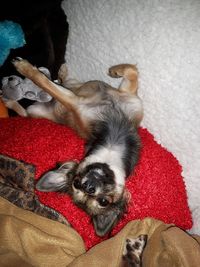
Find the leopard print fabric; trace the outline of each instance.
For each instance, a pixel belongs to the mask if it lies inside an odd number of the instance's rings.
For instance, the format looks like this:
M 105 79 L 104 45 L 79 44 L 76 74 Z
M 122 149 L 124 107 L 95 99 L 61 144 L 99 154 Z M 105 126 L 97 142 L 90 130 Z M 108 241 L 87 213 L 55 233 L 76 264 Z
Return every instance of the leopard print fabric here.
M 127 238 L 124 245 L 124 249 L 122 259 L 122 263 L 121 261 L 120 267 L 142 267 L 142 257 L 143 251 L 146 245 L 148 236 L 146 235 L 140 235 L 136 238 Z
M 60 214 L 56 211 L 44 205 L 40 202 L 35 194 L 34 189 L 34 185 L 35 167 L 22 161 L 17 160 L 4 155 L 0 155 L 0 196 L 6 199 L 17 206 L 24 209 L 37 213 L 37 214 L 62 223 L 68 225 L 69 225 L 68 221 Z

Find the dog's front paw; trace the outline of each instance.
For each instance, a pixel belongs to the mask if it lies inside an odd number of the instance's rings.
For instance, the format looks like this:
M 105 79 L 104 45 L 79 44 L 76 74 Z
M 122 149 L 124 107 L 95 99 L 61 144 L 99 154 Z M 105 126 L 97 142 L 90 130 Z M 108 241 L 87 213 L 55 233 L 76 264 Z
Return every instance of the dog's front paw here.
M 15 67 L 18 72 L 24 76 L 28 78 L 32 77 L 32 76 L 36 69 L 37 70 L 33 65 L 26 60 L 19 57 L 16 57 L 16 58 L 12 60 L 12 63 Z

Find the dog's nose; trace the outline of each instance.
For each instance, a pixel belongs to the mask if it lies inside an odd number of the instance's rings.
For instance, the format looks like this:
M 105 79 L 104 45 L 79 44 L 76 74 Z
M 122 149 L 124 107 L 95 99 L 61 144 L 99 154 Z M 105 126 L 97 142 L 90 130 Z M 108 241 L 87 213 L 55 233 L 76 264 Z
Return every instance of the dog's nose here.
M 8 80 L 8 81 L 12 81 L 13 79 L 13 77 L 9 77 Z
M 95 192 L 95 188 L 94 184 L 93 184 L 88 181 L 87 181 L 83 183 L 82 186 L 83 190 L 87 193 L 90 194 L 94 194 Z

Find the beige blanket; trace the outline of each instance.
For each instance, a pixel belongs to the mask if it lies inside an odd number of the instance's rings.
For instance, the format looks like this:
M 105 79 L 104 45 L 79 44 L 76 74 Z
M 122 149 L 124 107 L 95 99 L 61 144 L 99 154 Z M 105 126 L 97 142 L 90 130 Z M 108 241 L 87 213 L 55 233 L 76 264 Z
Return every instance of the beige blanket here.
M 60 223 L 46 218 L 29 211 L 17 207 L 3 198 L 0 198 L 0 267 L 27 267 L 31 266 L 44 267 L 60 267 L 64 266 L 77 267 L 81 267 L 85 266 L 90 267 L 114 267 L 121 266 L 122 256 L 126 237 L 136 237 L 142 234 L 148 234 L 148 240 L 142 257 L 143 267 L 200 267 L 200 236 L 193 237 L 173 225 L 168 225 L 158 220 L 147 218 L 143 220 L 136 220 L 129 223 L 115 236 L 95 246 L 86 253 L 83 240 L 76 231 L 69 226 Z

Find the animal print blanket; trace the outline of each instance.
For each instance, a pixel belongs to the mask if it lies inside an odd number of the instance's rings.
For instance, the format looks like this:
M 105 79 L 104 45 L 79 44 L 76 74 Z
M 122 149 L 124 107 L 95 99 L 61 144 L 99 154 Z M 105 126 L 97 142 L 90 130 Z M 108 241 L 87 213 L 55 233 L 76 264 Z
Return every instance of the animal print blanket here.
M 86 251 L 83 240 L 79 234 L 67 223 L 66 219 L 55 211 L 41 204 L 34 193 L 34 176 L 35 170 L 33 166 L 24 162 L 0 155 L 0 267 L 13 267 L 17 266 L 24 267 L 52 267 L 59 266 L 80 267 L 84 266 L 93 267 L 103 267 L 107 266 L 112 267 L 141 267 L 166 267 L 170 266 L 179 267 L 185 266 L 198 267 L 200 260 L 200 237 L 190 235 L 173 225 L 164 224 L 163 222 L 152 218 L 146 218 L 142 220 L 135 220 L 130 222 L 115 236 L 100 243 Z M 142 236 L 147 237 L 147 244 L 140 249 L 140 241 Z M 132 265 L 129 264 L 131 259 Z
M 35 168 L 33 165 L 8 157 L 9 156 L 0 155 L 0 196 L 6 199 L 21 208 L 34 212 L 39 215 L 46 217 L 50 219 L 56 220 L 64 224 L 69 224 L 65 218 L 60 214 L 54 210 L 46 206 L 39 202 L 38 198 L 34 191 L 34 184 Z

